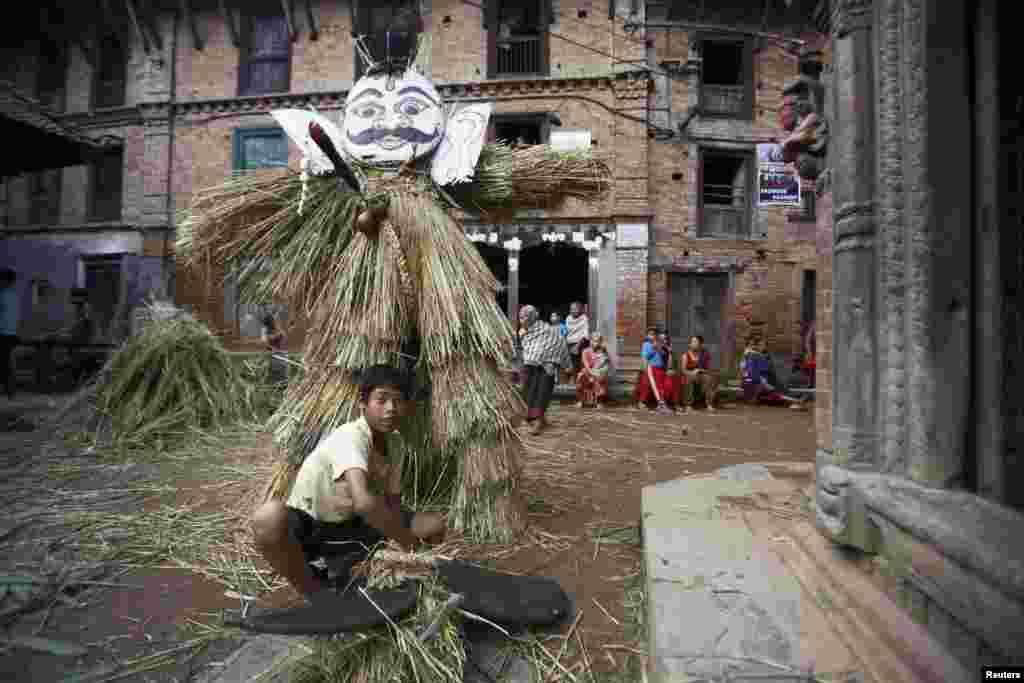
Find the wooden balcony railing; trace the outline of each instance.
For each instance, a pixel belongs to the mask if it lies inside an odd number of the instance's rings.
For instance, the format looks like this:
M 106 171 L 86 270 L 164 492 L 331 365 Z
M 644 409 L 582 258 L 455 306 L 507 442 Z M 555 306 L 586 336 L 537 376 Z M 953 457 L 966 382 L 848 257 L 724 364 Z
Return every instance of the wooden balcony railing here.
M 747 197 L 743 186 L 709 184 L 705 183 L 702 207 L 702 219 L 698 228 L 698 237 L 729 237 L 747 239 L 750 235 L 750 226 Z
M 747 87 L 743 85 L 719 85 L 703 84 L 701 88 L 701 106 L 704 113 L 714 115 L 720 115 L 738 117 L 744 117 L 749 115 L 749 104 L 747 96 Z
M 541 36 L 516 36 L 497 40 L 497 51 L 496 76 L 525 75 L 544 75 L 545 61 L 543 52 L 544 42 Z

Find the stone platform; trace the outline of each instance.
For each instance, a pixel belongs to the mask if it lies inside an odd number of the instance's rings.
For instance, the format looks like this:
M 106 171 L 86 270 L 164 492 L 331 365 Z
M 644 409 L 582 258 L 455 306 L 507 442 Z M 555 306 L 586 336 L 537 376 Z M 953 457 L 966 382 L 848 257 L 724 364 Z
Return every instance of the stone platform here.
M 832 544 L 819 534 L 800 505 L 801 493 L 796 482 L 771 475 L 772 466 L 746 464 L 722 469 L 715 475 L 667 482 L 643 489 L 643 527 L 649 634 L 648 678 L 652 683 L 743 682 L 775 683 L 820 680 L 866 683 L 969 681 L 972 677 L 877 587 L 838 554 Z

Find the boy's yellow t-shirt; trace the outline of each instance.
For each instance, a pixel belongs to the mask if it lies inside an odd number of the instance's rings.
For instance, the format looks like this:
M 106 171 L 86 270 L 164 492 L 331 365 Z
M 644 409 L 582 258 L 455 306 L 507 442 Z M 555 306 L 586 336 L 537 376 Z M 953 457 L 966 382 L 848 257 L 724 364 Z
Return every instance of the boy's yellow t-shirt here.
M 385 458 L 372 453 L 373 435 L 365 418 L 359 418 L 336 429 L 321 441 L 301 466 L 286 504 L 290 507 L 302 510 L 320 522 L 341 523 L 349 520 L 355 515 L 354 504 L 347 481 L 342 478 L 348 469 L 360 469 L 367 473 L 371 491 L 392 494 L 400 494 L 401 464 L 392 454 Z

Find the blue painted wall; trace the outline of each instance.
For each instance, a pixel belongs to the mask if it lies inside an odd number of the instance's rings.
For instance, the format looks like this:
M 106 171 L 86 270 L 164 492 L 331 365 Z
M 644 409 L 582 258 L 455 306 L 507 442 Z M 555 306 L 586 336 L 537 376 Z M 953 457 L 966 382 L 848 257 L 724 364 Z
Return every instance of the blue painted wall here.
M 48 241 L 21 238 L 0 240 L 0 268 L 10 268 L 17 272 L 18 278 L 16 286 L 18 294 L 20 319 L 18 335 L 32 337 L 37 329 L 61 326 L 69 313 L 69 303 L 67 299 L 71 289 L 76 286 L 80 253 L 71 246 Z M 51 297 L 47 306 L 32 306 L 32 282 L 33 278 L 45 278 L 55 290 L 55 296 Z

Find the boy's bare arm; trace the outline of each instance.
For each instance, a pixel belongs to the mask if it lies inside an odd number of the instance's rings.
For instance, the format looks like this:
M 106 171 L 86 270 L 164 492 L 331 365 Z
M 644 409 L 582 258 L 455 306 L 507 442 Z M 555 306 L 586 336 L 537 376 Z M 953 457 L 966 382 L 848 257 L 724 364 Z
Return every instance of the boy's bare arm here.
M 414 547 L 418 541 L 411 531 L 403 526 L 401 511 L 398 505 L 390 506 L 389 501 L 394 496 L 374 496 L 368 490 L 366 472 L 360 469 L 349 469 L 344 474 L 344 478 L 349 484 L 350 492 L 356 512 L 363 516 L 367 523 L 387 537 L 408 548 Z

